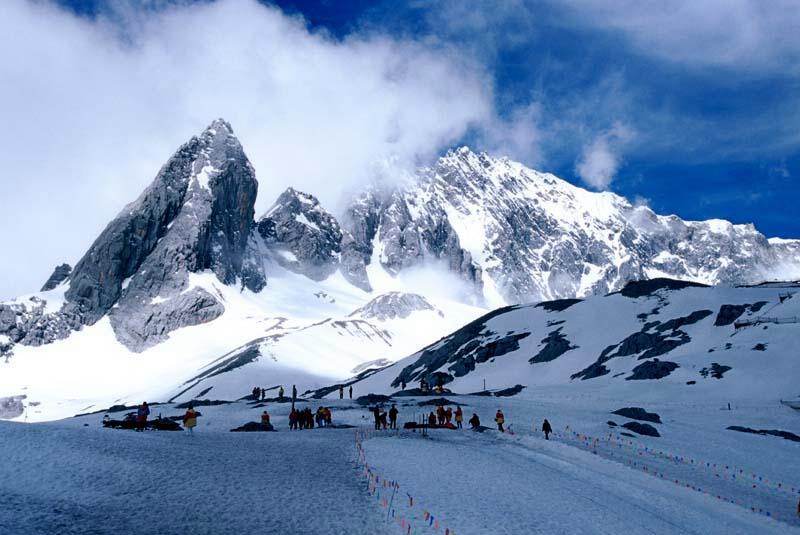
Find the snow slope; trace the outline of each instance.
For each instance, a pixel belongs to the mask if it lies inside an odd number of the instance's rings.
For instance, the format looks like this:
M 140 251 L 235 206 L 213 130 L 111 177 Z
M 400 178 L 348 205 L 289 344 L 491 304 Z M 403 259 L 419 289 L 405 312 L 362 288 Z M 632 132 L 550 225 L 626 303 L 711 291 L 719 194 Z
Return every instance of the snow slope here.
M 740 399 L 777 400 L 797 397 L 800 366 L 795 346 L 800 337 L 800 285 L 790 283 L 749 287 L 686 287 L 678 290 L 654 289 L 638 296 L 626 296 L 626 291 L 579 301 L 561 301 L 511 307 L 494 312 L 362 381 L 361 388 L 385 394 L 399 389 L 402 380 L 412 387 L 423 378 L 432 386 L 441 380 L 448 389 L 461 393 L 482 391 L 484 382 L 490 390 L 522 385 L 533 389 L 545 385 L 564 385 L 577 395 L 588 389 L 609 390 L 619 399 L 693 397 L 707 402 Z M 714 364 L 730 367 L 719 380 L 699 372 L 712 369 Z M 749 321 L 754 324 L 737 329 L 734 322 Z M 740 312 L 735 321 L 728 311 Z M 630 284 L 631 292 L 642 285 Z M 669 284 L 668 279 L 651 284 Z

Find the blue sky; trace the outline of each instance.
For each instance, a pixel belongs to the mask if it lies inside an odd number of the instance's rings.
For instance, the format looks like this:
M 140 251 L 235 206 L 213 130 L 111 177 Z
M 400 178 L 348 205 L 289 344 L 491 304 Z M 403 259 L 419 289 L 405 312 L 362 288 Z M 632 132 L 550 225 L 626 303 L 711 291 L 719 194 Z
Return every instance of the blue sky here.
M 591 189 L 615 191 L 660 213 L 674 213 L 686 219 L 725 218 L 737 223 L 752 223 L 767 236 L 800 237 L 800 219 L 795 216 L 800 190 L 800 6 L 795 0 L 667 0 L 413 1 L 255 0 L 7 0 L 0 23 L 0 60 L 10 81 L 0 86 L 0 111 L 13 135 L 5 141 L 4 166 L 12 181 L 0 181 L 3 197 L 20 199 L 0 214 L 0 236 L 15 251 L 34 243 L 25 260 L 3 271 L 0 298 L 36 288 L 57 262 L 74 262 L 119 209 L 138 195 L 177 146 L 220 115 L 230 120 L 255 166 L 261 184 L 257 211 L 264 210 L 288 184 L 316 193 L 328 207 L 369 173 L 370 162 L 391 153 L 407 164 L 423 163 L 459 143 L 509 157 Z M 39 206 L 40 224 L 20 231 L 15 225 L 32 205 Z

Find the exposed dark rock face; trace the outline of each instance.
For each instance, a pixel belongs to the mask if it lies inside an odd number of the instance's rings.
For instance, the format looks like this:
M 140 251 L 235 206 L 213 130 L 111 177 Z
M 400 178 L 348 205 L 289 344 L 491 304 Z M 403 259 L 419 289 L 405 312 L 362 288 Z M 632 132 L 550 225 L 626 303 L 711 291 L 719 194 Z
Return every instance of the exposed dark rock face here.
M 358 316 L 365 319 L 369 319 L 373 318 L 382 321 L 390 320 L 400 318 L 406 318 L 414 312 L 428 310 L 437 312 L 442 317 L 442 312 L 434 308 L 422 295 L 398 292 L 390 292 L 378 296 L 362 307 L 351 313 L 350 317 Z
M 633 281 L 629 282 L 620 290 L 620 294 L 626 297 L 633 298 L 642 297 L 651 295 L 657 291 L 662 289 L 671 290 L 677 290 L 689 287 L 709 287 L 706 285 L 689 281 L 669 279 L 667 278 L 653 278 L 655 279 Z
M 222 284 L 238 283 L 255 292 L 261 291 L 266 282 L 253 229 L 253 210 L 257 189 L 254 171 L 228 123 L 217 119 L 201 134 L 180 147 L 138 199 L 124 208 L 100 235 L 70 273 L 67 265 L 59 266 L 44 288 L 54 287 L 68 278 L 69 287 L 65 294 L 67 302 L 58 312 L 45 312 L 43 304 L 0 305 L 0 334 L 10 333 L 9 337 L 17 343 L 38 345 L 68 336 L 71 331 L 94 323 L 107 314 L 119 340 L 133 351 L 140 351 L 161 341 L 177 328 L 211 321 L 223 313 L 224 306 L 204 288 L 191 285 L 190 273 L 212 271 Z M 11 312 L 17 317 L 10 322 Z
M 542 308 L 549 312 L 559 312 L 563 311 L 576 304 L 582 301 L 582 299 L 560 299 L 557 300 L 541 302 L 535 305 L 538 308 Z
M 356 403 L 361 406 L 366 406 L 390 403 L 392 400 L 391 396 L 380 395 L 380 394 L 369 393 L 368 395 L 361 396 L 356 399 Z
M 528 361 L 532 364 L 548 362 L 554 360 L 569 351 L 578 347 L 570 344 L 565 335 L 561 332 L 561 328 L 549 333 L 548 337 L 540 341 L 545 345 L 537 354 Z
M 663 378 L 671 374 L 676 369 L 679 367 L 677 363 L 666 361 L 661 361 L 656 358 L 651 361 L 646 361 L 633 368 L 632 373 L 626 380 L 655 380 Z
M 732 305 L 726 304 L 721 306 L 714 323 L 715 326 L 724 326 L 733 324 L 743 313 L 749 310 L 751 314 L 757 312 L 768 302 L 764 301 L 760 301 L 753 304 Z
M 766 351 L 767 347 L 767 344 L 763 343 L 757 343 L 752 349 L 752 350 L 757 351 Z
M 610 372 L 604 363 L 613 358 L 637 355 L 639 360 L 651 358 L 663 355 L 682 345 L 689 343 L 692 339 L 683 331 L 679 328 L 699 322 L 713 313 L 709 310 L 693 311 L 689 316 L 672 319 L 663 323 L 656 321 L 645 324 L 640 332 L 632 334 L 618 344 L 612 345 L 604 349 L 597 361 L 588 367 L 571 376 L 572 380 L 579 377 L 583 380 L 599 377 Z
M 633 421 L 635 422 L 627 422 L 621 426 L 640 435 L 655 437 L 660 437 L 658 430 L 651 425 Z
M 706 378 L 710 375 L 714 378 L 719 379 L 723 379 L 724 373 L 732 369 L 730 366 L 722 365 L 716 363 L 712 363 L 710 368 L 705 368 L 705 367 L 700 370 L 700 375 Z
M 651 413 L 640 407 L 625 407 L 612 412 L 612 414 L 616 414 L 627 418 L 649 422 L 658 423 L 662 423 L 659 415 L 655 413 Z
M 56 267 L 51 275 L 40 290 L 43 292 L 51 290 L 55 288 L 68 278 L 72 271 L 72 267 L 68 264 L 64 263 Z
M 784 438 L 784 439 L 796 442 L 800 442 L 800 436 L 787 431 L 777 430 L 762 430 L 739 426 L 730 426 L 725 429 L 741 432 L 763 435 L 769 435 Z
M 277 262 L 286 268 L 315 280 L 324 280 L 338 269 L 343 234 L 336 219 L 322 208 L 318 200 L 314 196 L 289 188 L 278 198 L 276 202 L 259 221 L 257 226 L 258 230 Z
M 494 392 L 494 397 L 510 397 L 515 395 L 521 392 L 526 386 L 519 384 L 515 385 L 515 386 L 504 389 L 499 390 Z
M 501 356 L 519 348 L 519 341 L 531 334 L 527 332 L 503 335 L 499 335 L 486 328 L 486 323 L 493 318 L 520 307 L 515 306 L 500 308 L 468 324 L 452 334 L 418 352 L 416 361 L 404 368 L 391 384 L 394 387 L 398 387 L 404 382 L 408 384 L 424 379 L 432 386 L 436 386 L 440 378 L 444 384 L 452 380 L 453 376 L 460 377 L 475 369 L 476 364 L 488 361 L 489 359 Z M 449 363 L 452 376 L 441 372 L 435 372 Z

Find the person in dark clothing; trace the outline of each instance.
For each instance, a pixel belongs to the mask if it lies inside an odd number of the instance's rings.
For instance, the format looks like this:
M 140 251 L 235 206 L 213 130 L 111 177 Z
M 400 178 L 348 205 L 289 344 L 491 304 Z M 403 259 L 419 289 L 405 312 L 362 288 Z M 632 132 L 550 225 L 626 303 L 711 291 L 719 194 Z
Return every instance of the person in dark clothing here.
M 431 411 L 428 417 L 428 425 L 430 426 L 434 426 L 437 424 L 437 420 L 436 416 L 433 411 Z
M 254 387 L 251 393 L 252 395 L 253 400 L 258 401 L 260 397 L 260 388 L 258 387 Z
M 381 411 L 379 407 L 375 406 L 372 410 L 374 416 L 375 424 L 375 430 L 380 430 L 380 419 Z
M 146 401 L 137 409 L 137 416 L 136 420 L 137 424 L 137 431 L 144 431 L 147 425 L 147 419 L 150 413 L 149 407 Z
M 284 396 L 284 388 L 281 386 L 279 389 L 279 398 L 283 398 Z
M 339 398 L 342 399 L 343 399 L 344 393 L 344 386 L 342 385 L 340 385 L 339 390 Z
M 292 401 L 294 402 L 297 398 L 297 392 L 296 385 L 293 385 L 292 390 Z
M 265 390 L 262 386 L 261 391 L 261 399 L 262 401 L 266 399 L 266 388 Z
M 352 385 L 350 385 L 349 390 L 349 398 L 352 399 L 353 397 L 353 389 Z
M 547 419 L 545 419 L 542 426 L 542 431 L 544 432 L 546 440 L 549 440 L 549 434 L 552 433 L 552 429 L 551 425 Z
M 398 411 L 396 407 L 397 406 L 393 404 L 389 411 L 388 416 L 389 414 L 389 425 L 391 429 L 396 429 L 397 427 L 397 421 Z
M 387 428 L 387 413 L 383 411 L 381 411 L 379 416 L 381 428 L 384 430 L 388 429 Z
M 297 428 L 297 413 L 293 408 L 289 414 L 289 424 L 290 430 L 298 429 Z
M 471 426 L 472 429 L 477 429 L 480 425 L 480 420 L 477 414 L 475 413 L 474 412 L 472 416 L 468 422 Z

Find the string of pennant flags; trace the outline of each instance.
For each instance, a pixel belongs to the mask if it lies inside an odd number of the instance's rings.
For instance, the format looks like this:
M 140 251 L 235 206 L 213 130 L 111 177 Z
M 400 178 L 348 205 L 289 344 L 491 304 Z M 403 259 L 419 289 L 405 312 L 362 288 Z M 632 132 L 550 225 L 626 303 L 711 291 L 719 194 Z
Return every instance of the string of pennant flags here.
M 660 479 L 673 482 L 677 485 L 708 495 L 722 501 L 743 507 L 757 514 L 791 523 L 796 523 L 793 501 L 800 495 L 800 486 L 787 484 L 727 464 L 700 460 L 685 456 L 676 455 L 662 449 L 638 444 L 631 440 L 613 434 L 603 437 L 597 437 L 578 432 L 566 426 L 564 433 L 554 433 L 557 438 L 598 455 L 602 454 L 619 460 L 629 466 Z M 386 432 L 378 433 L 368 430 L 357 430 L 355 436 L 359 464 L 363 476 L 367 481 L 369 493 L 374 496 L 378 505 L 386 511 L 386 521 L 395 523 L 404 535 L 435 533 L 442 535 L 456 535 L 455 531 L 446 526 L 442 517 L 424 506 L 410 493 L 400 488 L 399 482 L 384 477 L 368 464 L 363 446 L 363 441 L 374 436 L 386 436 Z M 751 503 L 745 499 L 727 496 L 717 490 L 677 478 L 646 462 L 648 458 L 665 460 L 675 464 L 682 464 L 710 472 L 714 477 L 745 484 L 750 488 L 759 488 L 779 492 L 787 498 L 788 511 L 784 512 Z M 625 450 L 629 454 L 634 454 L 632 459 L 618 451 Z
M 596 450 L 600 446 L 605 446 L 611 450 L 625 448 L 636 453 L 641 457 L 647 456 L 662 459 L 675 464 L 683 464 L 712 473 L 715 477 L 732 481 L 754 488 L 765 488 L 779 492 L 785 492 L 796 496 L 800 495 L 800 485 L 789 484 L 729 464 L 712 461 L 702 460 L 687 456 L 675 454 L 656 447 L 645 446 L 612 433 L 603 437 L 597 437 L 577 432 L 566 426 L 564 435 L 560 436 L 572 442 L 577 442 L 591 450 Z
M 752 512 L 779 520 L 791 521 L 794 517 L 791 511 L 794 504 L 788 495 L 798 498 L 800 491 L 798 486 L 788 485 L 751 472 L 736 468 L 729 464 L 698 460 L 691 457 L 676 455 L 659 448 L 640 445 L 623 437 L 612 434 L 601 438 L 577 432 L 566 426 L 564 433 L 557 435 L 566 441 L 597 454 L 600 447 L 604 446 L 609 448 L 603 453 L 615 458 L 614 451 L 624 448 L 642 458 L 642 460 L 632 460 L 626 457 L 618 456 L 629 466 L 661 479 L 673 481 L 676 485 L 700 492 L 726 502 L 744 507 Z M 643 461 L 648 457 L 664 459 L 675 464 L 682 464 L 712 471 L 715 477 L 746 484 L 751 488 L 761 487 L 786 494 L 790 512 L 784 513 L 749 503 L 742 499 L 729 497 L 708 487 L 700 486 L 680 478 L 674 478 Z
M 358 462 L 362 475 L 366 480 L 369 494 L 375 498 L 377 504 L 386 511 L 386 521 L 396 524 L 403 535 L 410 535 L 426 533 L 436 533 L 440 535 L 456 535 L 455 531 L 446 525 L 443 518 L 439 514 L 435 514 L 418 501 L 411 493 L 401 488 L 399 483 L 395 480 L 385 478 L 368 464 L 363 446 L 363 441 L 377 434 L 367 430 L 357 430 L 355 434 L 355 442 L 358 455 Z M 384 432 L 381 436 L 387 436 Z

